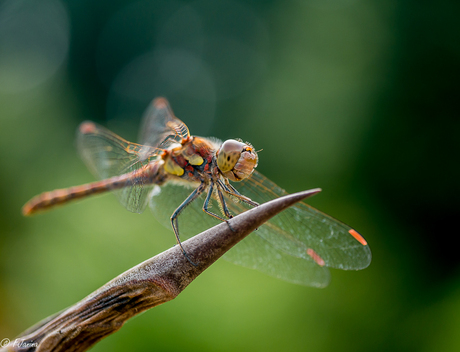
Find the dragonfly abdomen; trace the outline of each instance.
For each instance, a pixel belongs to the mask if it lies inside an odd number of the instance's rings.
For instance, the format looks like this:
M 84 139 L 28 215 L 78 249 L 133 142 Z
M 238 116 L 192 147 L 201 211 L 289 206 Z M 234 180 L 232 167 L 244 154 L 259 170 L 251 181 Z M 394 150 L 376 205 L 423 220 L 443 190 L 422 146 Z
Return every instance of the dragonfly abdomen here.
M 57 205 L 64 204 L 72 200 L 83 198 L 92 195 L 106 192 L 107 191 L 113 190 L 125 187 L 127 182 L 126 177 L 120 176 L 122 177 L 116 177 L 109 179 L 64 189 L 60 189 L 43 193 L 33 198 L 23 206 L 22 211 L 24 215 L 30 215 L 42 210 L 46 210 Z
M 152 184 L 157 184 L 161 185 L 165 181 L 166 177 L 161 167 L 162 163 L 153 162 L 135 171 L 118 176 L 115 176 L 104 180 L 82 185 L 43 193 L 33 198 L 23 206 L 22 211 L 24 215 L 31 215 L 39 211 L 46 210 L 60 204 L 64 204 L 76 199 L 84 198 L 88 196 L 106 192 L 136 185 Z

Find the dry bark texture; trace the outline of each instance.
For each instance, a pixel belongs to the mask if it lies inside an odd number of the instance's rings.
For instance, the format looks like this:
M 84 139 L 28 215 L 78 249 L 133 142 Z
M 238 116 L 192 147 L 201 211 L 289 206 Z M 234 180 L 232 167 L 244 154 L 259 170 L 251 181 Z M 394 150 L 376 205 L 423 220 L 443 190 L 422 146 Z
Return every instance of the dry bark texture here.
M 319 192 L 319 188 L 285 196 L 263 204 L 233 218 L 228 223 L 222 223 L 184 242 L 183 247 L 196 265 L 193 265 L 185 258 L 178 245 L 134 267 L 115 278 L 76 304 L 40 322 L 23 333 L 14 341 L 0 351 L 85 351 L 104 337 L 117 331 L 130 318 L 146 310 L 173 299 L 192 281 L 233 246 L 272 217 L 293 204 Z

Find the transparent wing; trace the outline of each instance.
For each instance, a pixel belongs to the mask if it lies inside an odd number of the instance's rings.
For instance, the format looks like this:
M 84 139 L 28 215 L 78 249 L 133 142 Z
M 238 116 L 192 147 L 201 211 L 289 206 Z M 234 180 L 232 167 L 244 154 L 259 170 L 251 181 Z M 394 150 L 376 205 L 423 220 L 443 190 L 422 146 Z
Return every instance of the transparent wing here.
M 360 269 L 368 266 L 371 259 L 371 253 L 363 238 L 355 232 L 350 233 L 350 227 L 304 203 L 298 203 L 272 219 L 229 251 L 224 258 L 236 264 L 259 270 L 269 275 L 294 283 L 321 287 L 327 285 L 330 279 L 327 267 L 346 269 Z M 155 215 L 166 227 L 170 228 L 169 217 L 193 189 L 169 184 L 152 192 L 151 208 Z M 219 221 L 203 213 L 202 208 L 205 196 L 203 195 L 185 209 L 179 218 L 179 229 L 181 238 L 186 239 L 219 223 Z M 288 194 L 260 173 L 255 172 L 250 179 L 235 184 L 240 193 L 260 203 Z M 227 206 L 234 215 L 249 209 L 245 204 L 226 196 Z M 216 197 L 212 198 L 210 211 L 221 213 Z
M 364 238 L 349 226 L 314 208 L 304 203 L 300 202 L 277 215 L 257 231 L 257 235 L 285 253 L 303 259 L 324 262 L 324 266 L 347 270 L 356 270 L 366 268 L 371 262 L 371 252 Z M 286 192 L 264 176 L 255 171 L 251 177 L 233 185 L 240 193 L 257 202 L 262 203 L 287 194 Z M 238 213 L 247 209 L 241 202 L 237 203 L 226 201 L 230 211 Z
M 173 143 L 180 143 L 183 139 L 187 139 L 189 136 L 189 131 L 186 125 L 174 115 L 166 99 L 161 97 L 153 100 L 151 104 L 144 115 L 141 130 L 140 128 L 139 142 L 144 145 L 166 149 Z
M 111 132 L 103 127 L 91 122 L 83 122 L 80 126 L 77 135 L 77 144 L 79 152 L 86 165 L 97 178 L 104 179 L 132 172 L 142 167 L 152 161 L 162 150 L 129 142 Z M 121 203 L 130 211 L 140 213 L 145 209 L 148 201 L 148 194 L 152 187 L 146 184 L 146 180 L 141 177 L 137 177 L 135 183 L 114 192 Z
M 298 284 L 319 287 L 325 287 L 330 282 L 330 274 L 327 268 L 317 265 L 313 260 L 294 257 L 280 250 L 258 235 L 259 229 L 243 240 L 225 254 L 223 258 L 235 264 L 258 270 L 274 277 Z M 161 187 L 156 186 L 152 193 L 150 206 L 155 216 L 166 228 L 171 229 L 169 218 L 174 211 L 193 190 L 193 187 L 186 188 L 181 185 L 168 184 Z M 199 198 L 189 205 L 179 216 L 179 229 L 181 240 L 189 238 L 221 222 L 204 213 L 202 209 L 206 196 L 202 194 Z M 209 210 L 217 214 L 221 212 L 215 198 L 211 200 Z

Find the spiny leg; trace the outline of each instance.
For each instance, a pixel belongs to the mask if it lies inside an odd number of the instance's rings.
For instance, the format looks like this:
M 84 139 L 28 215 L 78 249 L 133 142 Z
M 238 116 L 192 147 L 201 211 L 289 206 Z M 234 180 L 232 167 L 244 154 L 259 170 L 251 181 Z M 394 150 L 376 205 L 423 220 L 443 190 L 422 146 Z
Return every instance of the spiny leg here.
M 239 199 L 245 203 L 255 207 L 259 206 L 259 203 L 253 201 L 249 198 L 240 194 L 230 183 L 227 178 L 226 180 L 225 178 L 225 185 L 220 179 L 218 182 L 222 189 L 227 193 Z
M 180 247 L 183 253 L 186 258 L 192 265 L 197 266 L 188 256 L 185 250 L 182 246 L 179 235 L 178 221 L 178 217 L 183 210 L 192 202 L 205 190 L 206 186 L 205 182 L 201 182 L 201 183 L 185 200 L 174 212 L 170 218 L 173 229 L 175 234 L 176 240 Z
M 230 190 L 224 182 L 223 183 L 221 179 L 217 180 L 218 185 L 225 191 L 228 193 L 229 191 L 230 193 Z M 228 181 L 227 179 L 226 182 L 229 186 L 231 186 Z M 238 194 L 240 193 L 238 192 L 234 192 Z
M 211 181 L 207 195 L 202 209 L 203 209 L 204 212 L 209 215 L 212 216 L 217 219 L 224 222 L 226 220 L 219 216 L 209 211 L 208 212 L 208 207 L 210 199 L 212 195 L 214 184 L 214 183 L 215 182 Z
M 249 198 L 245 196 L 240 194 L 229 182 L 228 180 L 229 179 L 225 180 L 225 185 L 222 181 L 218 181 L 221 186 L 222 189 L 227 193 L 233 196 L 247 204 L 248 204 L 254 207 L 259 206 L 259 203 L 253 201 Z
M 225 221 L 233 233 L 234 232 L 235 232 L 233 228 L 230 225 L 227 219 L 223 219 L 223 218 L 213 213 L 208 210 L 209 201 L 212 195 L 214 184 L 212 180 L 209 187 L 209 189 L 205 202 L 203 206 L 203 211 L 207 214 L 214 217 L 219 220 L 224 221 Z M 229 211 L 228 209 L 222 193 L 219 188 L 219 183 L 217 189 L 217 190 L 219 198 L 218 200 L 226 217 L 230 218 L 231 220 L 232 216 Z
M 233 217 L 229 211 L 225 200 L 223 194 L 219 188 L 218 186 L 217 190 L 220 202 L 221 205 L 226 216 L 230 219 Z M 228 220 L 225 221 L 232 232 L 236 232 L 231 226 Z
M 217 188 L 218 195 L 219 197 L 220 205 L 221 205 L 223 210 L 226 217 L 230 219 L 233 217 L 229 211 L 227 207 L 227 205 L 224 198 L 223 194 L 219 188 L 218 186 Z

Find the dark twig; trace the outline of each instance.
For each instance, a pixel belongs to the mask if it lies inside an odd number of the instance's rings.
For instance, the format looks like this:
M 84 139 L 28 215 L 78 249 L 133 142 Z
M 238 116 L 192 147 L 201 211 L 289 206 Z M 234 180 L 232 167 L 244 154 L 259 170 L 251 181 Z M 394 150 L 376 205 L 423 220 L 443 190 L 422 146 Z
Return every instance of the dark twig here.
M 281 197 L 249 210 L 194 237 L 184 242 L 183 247 L 196 265 L 192 265 L 185 257 L 178 245 L 134 267 L 115 278 L 76 304 L 30 328 L 7 346 L 5 350 L 10 351 L 84 351 L 106 336 L 117 331 L 130 318 L 146 310 L 173 299 L 193 280 L 227 251 L 245 237 L 272 217 L 295 203 L 319 192 L 320 188 Z

